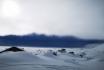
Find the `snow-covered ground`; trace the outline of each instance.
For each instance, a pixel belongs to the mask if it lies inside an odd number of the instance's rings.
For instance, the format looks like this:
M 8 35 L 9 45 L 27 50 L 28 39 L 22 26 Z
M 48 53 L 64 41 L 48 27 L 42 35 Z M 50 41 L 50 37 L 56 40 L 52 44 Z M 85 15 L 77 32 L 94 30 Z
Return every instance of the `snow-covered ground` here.
M 7 51 L 9 52 L 0 53 L 0 70 L 104 70 L 104 44 L 100 44 L 102 45 L 98 45 L 94 47 L 80 48 L 64 48 L 66 49 L 60 48 L 41 48 L 25 47 L 21 47 L 19 48 L 24 48 L 25 51 L 17 52 Z M 5 50 L 7 48 L 9 48 L 9 46 L 0 46 L 0 51 Z

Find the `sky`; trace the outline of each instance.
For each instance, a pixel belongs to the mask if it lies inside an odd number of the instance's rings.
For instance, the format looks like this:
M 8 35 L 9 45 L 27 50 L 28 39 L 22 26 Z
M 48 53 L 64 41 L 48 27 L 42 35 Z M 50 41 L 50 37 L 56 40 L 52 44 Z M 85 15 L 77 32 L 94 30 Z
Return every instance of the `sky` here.
M 104 39 L 104 0 L 0 0 L 0 35 L 6 35 L 11 34 L 22 35 L 32 33 L 44 34 L 49 35 L 59 35 L 63 36 L 64 35 L 75 36 L 83 38 L 93 38 Z

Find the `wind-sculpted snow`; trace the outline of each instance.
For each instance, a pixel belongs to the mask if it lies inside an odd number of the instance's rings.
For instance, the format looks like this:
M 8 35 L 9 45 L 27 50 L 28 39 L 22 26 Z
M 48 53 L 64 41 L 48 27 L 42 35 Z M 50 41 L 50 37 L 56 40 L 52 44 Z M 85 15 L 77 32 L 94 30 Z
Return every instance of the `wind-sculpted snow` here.
M 104 44 L 100 45 L 99 45 L 95 47 L 89 48 L 64 48 L 66 49 L 60 48 L 33 48 L 23 47 L 25 51 L 13 52 L 11 51 L 0 53 L 0 70 L 104 70 Z M 1 47 L 0 51 L 5 50 L 5 48 L 3 47 Z M 6 48 L 8 48 L 7 46 Z

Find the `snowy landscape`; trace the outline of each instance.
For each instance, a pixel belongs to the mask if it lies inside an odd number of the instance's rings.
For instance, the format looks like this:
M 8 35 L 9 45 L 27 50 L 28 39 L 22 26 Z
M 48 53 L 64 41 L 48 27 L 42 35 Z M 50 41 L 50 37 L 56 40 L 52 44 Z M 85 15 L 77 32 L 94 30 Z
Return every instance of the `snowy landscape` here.
M 15 52 L 11 50 L 9 51 L 7 51 L 0 53 L 0 70 L 104 70 L 104 44 L 99 44 L 101 45 L 89 45 L 84 48 L 42 48 L 26 47 L 19 47 L 17 48 L 24 50 L 22 51 L 15 51 Z M 9 48 L 13 48 L 12 47 L 8 46 L 0 46 L 0 52 Z
M 0 70 L 104 70 L 104 0 L 0 0 Z

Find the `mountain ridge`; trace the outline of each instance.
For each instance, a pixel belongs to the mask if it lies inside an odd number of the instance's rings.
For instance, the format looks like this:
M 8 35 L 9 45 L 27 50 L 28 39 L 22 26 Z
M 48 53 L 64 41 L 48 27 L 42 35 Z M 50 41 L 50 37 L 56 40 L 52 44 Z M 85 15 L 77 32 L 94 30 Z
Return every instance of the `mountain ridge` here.
M 88 44 L 92 44 L 97 43 L 99 44 L 104 43 L 104 40 L 92 39 L 83 39 L 73 36 L 62 36 L 52 35 L 48 36 L 44 34 L 39 34 L 41 35 L 37 34 L 33 33 L 34 34 L 22 35 L 23 36 L 17 35 L 10 35 L 0 36 L 0 45 L 3 46 L 37 46 L 41 47 L 39 46 L 48 47 L 82 47 Z

